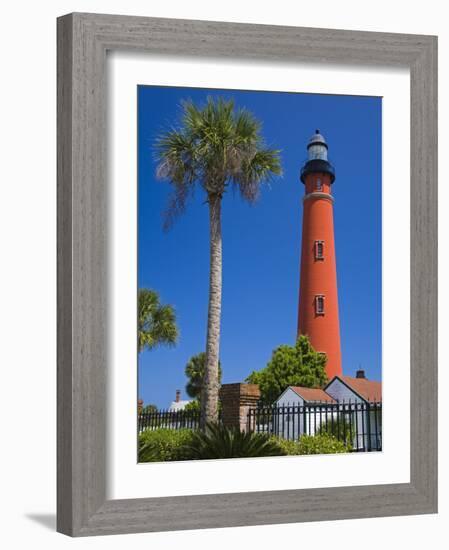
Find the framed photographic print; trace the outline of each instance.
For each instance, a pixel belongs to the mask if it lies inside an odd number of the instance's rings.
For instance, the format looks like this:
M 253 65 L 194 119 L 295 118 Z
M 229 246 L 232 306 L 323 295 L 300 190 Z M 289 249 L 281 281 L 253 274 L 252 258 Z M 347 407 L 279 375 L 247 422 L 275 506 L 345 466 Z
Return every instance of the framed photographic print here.
M 87 14 L 71 14 L 58 19 L 58 531 L 74 536 L 296 522 L 437 512 L 437 277 L 436 210 L 437 204 L 436 37 Z

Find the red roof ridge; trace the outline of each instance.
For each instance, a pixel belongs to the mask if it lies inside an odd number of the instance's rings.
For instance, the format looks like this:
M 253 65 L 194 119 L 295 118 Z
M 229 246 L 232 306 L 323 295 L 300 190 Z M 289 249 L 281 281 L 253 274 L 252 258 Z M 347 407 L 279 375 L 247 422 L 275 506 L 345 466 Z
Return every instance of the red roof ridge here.
M 311 388 L 299 386 L 290 386 L 290 388 L 307 402 L 310 402 L 314 401 L 319 402 L 325 402 L 336 403 L 336 401 L 327 393 L 322 389 L 320 388 Z
M 382 402 L 382 383 L 378 381 L 369 380 L 365 378 L 358 378 L 344 375 L 336 377 L 339 378 L 348 385 L 351 389 L 357 393 L 363 398 L 370 401 Z

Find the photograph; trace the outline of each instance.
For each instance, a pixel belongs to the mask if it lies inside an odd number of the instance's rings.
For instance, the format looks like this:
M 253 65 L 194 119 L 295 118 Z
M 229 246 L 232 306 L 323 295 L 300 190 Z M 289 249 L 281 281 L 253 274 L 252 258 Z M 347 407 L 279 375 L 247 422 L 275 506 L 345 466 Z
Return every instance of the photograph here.
M 148 462 L 382 451 L 382 157 L 382 97 L 150 86 L 138 85 L 138 135 L 138 396 L 137 409 L 138 462 Z
M 130 544 L 158 550 L 235 550 L 252 546 L 265 550 L 290 543 L 315 549 L 326 543 L 339 550 L 356 540 L 366 550 L 388 549 L 396 539 L 409 550 L 440 549 L 449 521 L 448 437 L 444 437 L 449 418 L 443 392 L 449 383 L 449 370 L 437 364 L 444 355 L 438 332 L 447 332 L 449 262 L 444 257 L 449 218 L 444 212 L 449 185 L 438 185 L 438 153 L 447 151 L 446 98 L 449 94 L 449 39 L 442 1 L 413 6 L 379 0 L 371 10 L 355 0 L 311 2 L 214 2 L 206 1 L 122 2 L 50 0 L 44 3 L 10 2 L 4 5 L 2 113 L 3 150 L 2 271 L 3 430 L 2 537 L 5 549 L 114 550 Z M 25 310 L 38 319 L 28 323 L 23 331 Z

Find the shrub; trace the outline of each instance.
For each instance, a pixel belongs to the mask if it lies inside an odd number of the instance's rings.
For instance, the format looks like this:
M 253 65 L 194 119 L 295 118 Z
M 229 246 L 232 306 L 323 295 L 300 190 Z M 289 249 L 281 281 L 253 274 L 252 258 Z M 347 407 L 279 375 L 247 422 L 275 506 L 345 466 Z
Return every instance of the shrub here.
M 347 418 L 341 417 L 338 419 L 330 419 L 322 423 L 318 430 L 318 434 L 325 434 L 333 436 L 337 439 L 344 442 L 350 446 L 354 438 L 355 434 L 355 430 L 353 426 Z
M 156 430 L 146 430 L 139 435 L 139 462 L 150 462 L 173 461 L 186 460 L 190 458 L 186 451 L 186 446 L 191 440 L 193 435 L 193 431 L 189 429 L 184 429 L 174 430 L 161 428 Z
M 231 429 L 215 424 L 209 424 L 205 432 L 186 429 L 174 430 L 167 429 L 145 430 L 139 437 L 139 462 L 152 462 L 175 461 L 202 459 L 211 459 L 297 455 L 346 453 L 350 450 L 350 446 L 328 434 L 320 434 L 313 436 L 304 435 L 297 441 L 286 440 L 281 438 L 271 437 L 266 434 L 241 432 L 236 429 Z
M 273 351 L 271 359 L 265 368 L 251 373 L 245 380 L 250 383 L 258 384 L 261 392 L 261 400 L 266 403 L 273 403 L 288 386 L 304 386 L 312 388 L 318 388 L 323 386 L 327 380 L 325 368 L 327 356 L 314 350 L 307 336 L 300 335 L 295 346 L 281 345 Z
M 280 454 L 289 455 L 329 454 L 342 453 L 350 451 L 351 447 L 333 436 L 325 433 L 312 436 L 304 435 L 298 440 L 294 441 L 282 439 L 272 438 L 270 439 L 277 441 L 283 452 Z
M 183 410 L 186 412 L 189 412 L 200 413 L 201 407 L 200 403 L 198 399 L 195 399 L 186 404 L 186 405 Z
M 265 434 L 249 432 L 241 432 L 240 430 L 227 428 L 219 424 L 208 424 L 204 432 L 199 431 L 194 433 L 190 442 L 186 445 L 186 450 L 192 459 L 210 459 L 231 458 L 254 457 L 277 456 L 285 454 L 277 442 Z

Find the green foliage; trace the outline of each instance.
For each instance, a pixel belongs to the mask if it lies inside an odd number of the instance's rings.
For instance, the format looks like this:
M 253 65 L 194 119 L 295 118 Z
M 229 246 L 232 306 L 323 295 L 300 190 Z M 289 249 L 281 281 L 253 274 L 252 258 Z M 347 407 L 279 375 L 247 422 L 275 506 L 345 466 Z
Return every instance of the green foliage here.
M 202 352 L 191 357 L 188 362 L 185 368 L 185 374 L 189 380 L 186 386 L 186 391 L 189 396 L 196 399 L 200 399 L 206 367 L 206 352 Z M 218 381 L 220 385 L 222 373 L 220 360 L 218 363 Z
M 142 414 L 147 414 L 156 413 L 158 410 L 157 406 L 153 404 L 148 404 L 142 408 Z
M 184 429 L 174 430 L 161 428 L 156 430 L 146 430 L 139 435 L 139 462 L 148 462 L 177 461 L 189 459 L 189 454 L 186 447 L 192 438 L 193 431 L 189 429 Z
M 321 424 L 318 430 L 318 434 L 325 434 L 333 436 L 339 440 L 344 442 L 351 446 L 355 435 L 355 431 L 354 427 L 346 417 L 341 417 L 337 419 L 329 419 Z
M 140 353 L 144 349 L 152 349 L 159 345 L 175 345 L 179 336 L 176 320 L 175 309 L 170 305 L 161 305 L 158 294 L 154 290 L 148 289 L 140 289 L 138 295 L 138 348 Z
M 205 432 L 186 429 L 173 430 L 161 428 L 154 430 L 145 430 L 139 437 L 139 462 L 157 462 L 190 460 L 273 456 L 345 453 L 351 451 L 351 447 L 330 434 L 320 434 L 313 436 L 304 435 L 299 440 L 293 441 L 257 433 L 247 433 L 234 429 L 228 429 L 218 424 L 208 424 Z
M 184 411 L 189 412 L 197 412 L 199 413 L 201 409 L 200 401 L 197 399 L 195 399 L 186 404 L 185 408 L 184 406 Z
M 253 457 L 276 456 L 284 454 L 277 442 L 265 434 L 242 432 L 236 429 L 229 429 L 220 424 L 209 423 L 206 427 L 205 431 L 198 431 L 194 433 L 191 440 L 186 449 L 192 459 L 211 459 L 230 458 Z
M 245 380 L 249 383 L 258 384 L 261 391 L 261 399 L 267 403 L 273 403 L 288 386 L 321 387 L 328 381 L 325 370 L 326 356 L 314 350 L 307 336 L 300 335 L 295 346 L 282 345 L 274 350 L 270 361 L 264 369 L 252 372 Z
M 183 101 L 182 106 L 182 116 L 180 126 L 160 135 L 156 143 L 156 155 L 158 163 L 157 176 L 171 184 L 173 192 L 165 217 L 165 228 L 168 229 L 178 215 L 184 212 L 188 199 L 192 196 L 196 184 L 200 185 L 207 194 L 221 197 L 229 185 L 238 189 L 242 197 L 250 203 L 257 199 L 261 183 L 268 181 L 274 176 L 282 174 L 279 151 L 267 148 L 261 136 L 261 124 L 251 113 L 244 109 L 235 109 L 233 100 L 227 101 L 222 98 L 213 99 L 209 97 L 205 105 L 197 106 L 191 101 Z
M 200 413 L 201 409 L 201 403 L 199 399 L 195 399 L 191 401 L 184 407 L 184 411 L 191 412 Z M 222 407 L 220 400 L 218 403 L 218 410 L 221 411 Z
M 229 458 L 275 456 L 286 454 L 276 440 L 264 434 L 239 432 L 239 430 L 225 428 L 219 424 L 208 424 L 204 432 L 187 429 L 173 430 L 169 429 L 145 430 L 139 437 L 139 462 L 179 461 L 184 460 Z
M 322 454 L 330 454 L 350 452 L 351 446 L 344 443 L 333 436 L 328 434 L 320 434 L 314 436 L 304 435 L 298 440 L 295 441 L 272 437 L 272 440 L 276 442 L 281 449 L 283 455 L 299 455 Z

